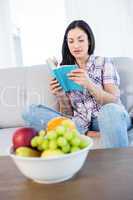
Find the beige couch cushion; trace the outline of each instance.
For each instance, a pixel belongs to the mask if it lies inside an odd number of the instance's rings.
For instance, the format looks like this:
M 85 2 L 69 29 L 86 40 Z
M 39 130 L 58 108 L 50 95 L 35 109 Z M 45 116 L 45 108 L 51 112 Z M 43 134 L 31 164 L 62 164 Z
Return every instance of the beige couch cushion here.
M 53 108 L 57 108 L 57 103 L 54 96 L 51 94 L 49 86 L 50 74 L 49 69 L 48 71 L 48 66 L 44 65 L 37 66 L 12 68 L 4 69 L 0 69 L 0 128 L 10 127 L 23 126 L 24 126 L 24 122 L 21 116 L 21 114 L 25 108 L 31 104 L 44 104 Z
M 132 58 L 120 57 L 115 57 L 117 58 L 113 58 L 113 61 L 117 69 L 120 76 L 120 80 L 121 82 L 120 81 L 121 98 L 122 102 L 125 106 L 128 111 L 133 107 L 133 60 Z
M 24 96 L 25 94 L 25 85 L 26 81 L 25 68 L 10 68 L 6 69 L 0 69 L 0 128 L 9 127 L 14 127 L 23 125 L 24 123 L 21 117 L 21 113 L 23 109 L 25 102 Z
M 28 68 L 26 72 L 26 106 L 30 105 L 31 103 L 34 104 L 43 104 L 51 107 L 56 109 L 57 107 L 57 102 L 55 98 L 52 94 L 50 90 L 49 84 L 51 78 L 49 68 L 47 65 L 39 65 L 35 66 L 29 67 Z

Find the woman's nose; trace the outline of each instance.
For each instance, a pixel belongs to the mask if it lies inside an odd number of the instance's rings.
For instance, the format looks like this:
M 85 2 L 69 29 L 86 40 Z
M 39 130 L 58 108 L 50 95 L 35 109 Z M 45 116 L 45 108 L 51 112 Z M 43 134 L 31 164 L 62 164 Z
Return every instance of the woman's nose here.
M 74 45 L 75 48 L 78 48 L 79 47 L 79 43 L 77 42 L 75 42 Z

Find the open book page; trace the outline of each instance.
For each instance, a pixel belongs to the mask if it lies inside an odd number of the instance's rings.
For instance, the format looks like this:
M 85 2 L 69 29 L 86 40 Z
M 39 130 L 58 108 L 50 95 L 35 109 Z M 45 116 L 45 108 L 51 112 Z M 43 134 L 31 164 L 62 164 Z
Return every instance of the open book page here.
M 56 78 L 53 70 L 57 68 L 58 66 L 58 62 L 51 58 L 48 58 L 46 61 L 46 63 L 49 67 L 49 69 L 51 76 Z

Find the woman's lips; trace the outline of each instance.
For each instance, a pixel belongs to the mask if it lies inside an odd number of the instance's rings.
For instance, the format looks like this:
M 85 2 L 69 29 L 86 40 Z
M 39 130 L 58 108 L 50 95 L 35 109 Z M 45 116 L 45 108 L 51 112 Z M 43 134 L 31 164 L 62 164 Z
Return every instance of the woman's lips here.
M 82 52 L 83 51 L 77 50 L 73 51 L 75 53 L 73 54 L 78 54 Z

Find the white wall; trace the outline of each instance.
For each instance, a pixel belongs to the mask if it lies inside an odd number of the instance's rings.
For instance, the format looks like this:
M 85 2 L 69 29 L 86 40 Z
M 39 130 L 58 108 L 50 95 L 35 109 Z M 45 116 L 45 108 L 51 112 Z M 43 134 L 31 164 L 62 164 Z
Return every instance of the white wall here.
M 133 23 L 131 22 L 133 19 L 133 14 L 131 17 L 132 10 L 130 4 L 133 6 L 133 1 L 131 0 L 99 0 L 101 1 L 95 0 L 66 0 L 65 3 L 66 9 L 67 23 L 69 23 L 73 20 L 78 19 L 82 19 L 88 22 L 92 28 L 96 39 L 96 47 L 95 54 L 99 55 L 108 56 L 133 56 L 132 45 L 133 47 L 133 40 L 131 36 L 132 34 L 133 36 L 133 31 L 131 27 L 133 27 Z M 130 9 L 130 16 L 129 13 L 129 7 Z
M 129 40 L 129 48 L 131 53 L 132 51 L 131 55 L 133 58 L 133 0 L 127 0 L 127 7 L 128 17 L 129 21 L 128 19 L 128 23 L 129 37 L 130 35 Z
M 11 30 L 12 28 L 10 16 L 10 11 L 9 0 L 0 0 L 0 66 L 1 68 L 5 67 L 9 67 L 15 64 L 14 57 L 13 47 L 12 40 Z
M 48 57 L 57 56 L 55 57 L 60 57 L 62 41 L 65 27 L 65 20 L 64 1 L 62 0 L 52 1 L 54 0 L 12 0 L 12 16 L 14 23 L 17 27 L 19 27 L 21 34 L 21 42 L 22 46 L 23 58 L 24 65 L 38 64 L 45 63 L 45 61 Z

